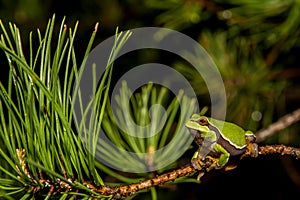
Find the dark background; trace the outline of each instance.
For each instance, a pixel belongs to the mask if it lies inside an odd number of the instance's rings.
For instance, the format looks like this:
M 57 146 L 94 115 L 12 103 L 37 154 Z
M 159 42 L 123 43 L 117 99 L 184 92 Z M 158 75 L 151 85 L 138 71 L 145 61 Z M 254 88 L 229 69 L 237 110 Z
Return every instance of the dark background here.
M 258 130 L 275 121 L 280 117 L 299 107 L 300 95 L 300 64 L 299 59 L 300 45 L 299 38 L 300 30 L 299 26 L 300 16 L 298 11 L 292 11 L 292 8 L 299 5 L 292 1 L 283 5 L 276 5 L 269 1 L 253 3 L 246 1 L 240 4 L 233 1 L 226 3 L 222 1 L 164 1 L 164 3 L 154 0 L 147 1 L 127 0 L 123 1 L 107 0 L 98 1 L 94 0 L 85 1 L 79 0 L 52 1 L 48 0 L 0 0 L 0 18 L 6 25 L 10 22 L 15 23 L 20 29 L 23 39 L 24 50 L 28 42 L 28 33 L 38 28 L 43 31 L 49 19 L 55 14 L 58 24 L 66 15 L 66 24 L 72 28 L 78 19 L 79 27 L 75 44 L 77 55 L 80 60 L 96 22 L 99 22 L 99 29 L 94 46 L 108 37 L 114 35 L 117 26 L 121 31 L 146 26 L 166 27 L 178 30 L 198 41 L 206 48 L 220 68 L 228 94 L 228 108 L 227 115 L 228 119 L 254 131 Z M 189 183 L 180 183 L 171 189 L 159 188 L 159 199 L 183 199 L 230 198 L 248 198 L 289 199 L 300 195 L 300 164 L 298 160 L 283 156 L 261 156 L 256 159 L 243 159 L 237 169 L 227 172 L 216 172 L 203 177 L 201 184 Z M 269 144 L 285 144 L 300 147 L 299 122 L 263 142 Z M 167 62 L 165 57 L 155 53 L 151 56 L 141 54 L 137 60 L 135 54 L 123 61 L 123 65 L 116 73 L 116 77 L 140 62 L 150 61 L 176 63 L 176 57 L 168 56 Z M 261 112 L 263 119 L 256 121 L 247 120 L 254 110 Z M 1 56 L 1 81 L 5 82 L 6 73 L 5 60 Z M 230 10 L 234 17 L 226 19 L 220 17 L 220 13 L 226 14 L 225 10 Z M 221 32 L 226 35 L 225 43 L 220 43 L 217 34 Z M 204 90 L 194 87 L 200 98 L 207 95 Z M 150 199 L 149 193 L 141 194 L 137 199 Z M 226 44 L 227 51 L 219 50 Z M 198 84 L 197 80 L 191 79 L 194 85 Z M 237 53 L 231 55 L 236 49 Z M 227 59 L 231 61 L 222 63 Z M 240 79 L 245 81 L 240 83 Z

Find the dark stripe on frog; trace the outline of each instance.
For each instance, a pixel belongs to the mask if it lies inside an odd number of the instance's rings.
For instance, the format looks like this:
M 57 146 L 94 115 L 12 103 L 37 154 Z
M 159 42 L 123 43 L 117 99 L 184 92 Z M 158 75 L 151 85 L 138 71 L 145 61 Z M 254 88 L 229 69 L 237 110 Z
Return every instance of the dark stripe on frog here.
M 214 131 L 217 135 L 217 143 L 219 144 L 227 150 L 230 154 L 232 156 L 243 154 L 246 150 L 246 147 L 242 148 L 241 149 L 237 148 L 229 143 L 229 141 L 225 140 L 221 135 L 219 129 L 214 126 L 210 124 L 208 124 L 208 127 L 209 129 Z

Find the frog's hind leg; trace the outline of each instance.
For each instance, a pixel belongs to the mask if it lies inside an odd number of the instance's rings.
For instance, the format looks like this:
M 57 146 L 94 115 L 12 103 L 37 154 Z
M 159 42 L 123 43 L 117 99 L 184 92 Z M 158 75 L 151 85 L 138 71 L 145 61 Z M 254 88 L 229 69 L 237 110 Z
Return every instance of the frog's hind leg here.
M 225 166 L 229 159 L 230 155 L 230 153 L 220 145 L 219 144 L 215 144 L 217 145 L 214 145 L 214 151 L 221 153 L 221 154 L 217 163 L 218 167 L 216 168 L 221 168 Z

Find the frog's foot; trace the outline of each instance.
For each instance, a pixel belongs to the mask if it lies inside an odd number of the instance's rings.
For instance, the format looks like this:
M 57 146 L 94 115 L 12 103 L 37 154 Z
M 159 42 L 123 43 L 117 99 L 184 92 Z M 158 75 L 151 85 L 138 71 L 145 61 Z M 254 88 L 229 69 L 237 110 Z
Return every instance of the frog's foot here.
M 203 159 L 193 158 L 191 161 L 192 166 L 197 170 L 202 170 L 202 166 L 204 166 L 204 162 L 201 160 Z
M 210 156 L 205 156 L 207 157 L 200 159 L 202 158 L 193 158 L 191 161 L 192 166 L 199 171 L 197 178 L 197 182 L 198 180 L 200 183 L 200 178 L 206 173 L 204 172 L 208 172 L 213 169 L 217 169 L 217 164 L 219 160 Z
M 206 156 L 205 160 L 207 161 L 205 161 L 206 165 L 206 170 L 207 172 L 213 169 L 217 169 L 218 168 L 218 164 L 219 160 L 218 158 L 215 158 L 211 156 Z
M 257 157 L 258 155 L 258 145 L 256 143 L 252 143 L 248 145 L 247 146 L 248 152 L 250 152 L 250 156 L 253 157 Z
M 217 168 L 217 164 L 219 160 L 216 158 L 214 158 L 210 156 L 206 156 L 206 157 L 202 159 L 197 158 L 193 158 L 191 161 L 192 166 L 196 169 L 198 170 L 202 170 L 206 172 L 211 171 L 209 170 L 215 169 Z
M 255 140 L 256 138 L 252 136 L 254 135 L 247 135 L 246 138 L 247 147 L 246 147 L 247 149 L 243 156 L 242 157 L 246 156 L 257 157 L 258 155 L 258 146 L 255 142 Z
M 252 142 L 248 143 L 247 142 L 247 147 L 246 147 L 247 149 L 245 153 L 243 154 L 241 158 L 246 157 L 244 156 L 248 157 L 247 156 L 253 157 L 257 157 L 258 155 L 258 145 L 255 143 L 250 143 Z

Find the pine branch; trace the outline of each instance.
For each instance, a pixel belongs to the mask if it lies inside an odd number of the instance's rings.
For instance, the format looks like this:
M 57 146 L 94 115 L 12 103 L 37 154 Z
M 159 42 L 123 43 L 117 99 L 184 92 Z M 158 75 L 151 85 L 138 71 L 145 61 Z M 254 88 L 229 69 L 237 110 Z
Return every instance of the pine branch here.
M 141 181 L 142 182 L 127 185 L 112 187 L 104 185 L 100 187 L 90 182 L 83 182 L 82 185 L 86 187 L 88 190 L 92 191 L 91 196 L 99 195 L 108 196 L 112 196 L 112 199 L 123 199 L 133 195 L 140 191 L 171 182 L 181 177 L 193 175 L 194 173 L 205 174 L 214 169 L 215 162 L 210 157 L 206 157 L 204 161 L 201 170 L 197 170 L 190 164 L 172 171 L 161 174 L 153 178 Z M 74 190 L 74 185 L 78 182 L 75 180 L 71 180 L 70 178 L 66 181 L 58 179 L 54 181 L 46 180 L 42 178 L 38 181 L 40 185 L 35 188 L 31 187 L 31 190 L 35 191 L 35 193 L 41 190 L 41 188 L 49 188 L 48 194 L 50 197 L 53 193 L 57 193 L 68 192 Z M 282 156 L 291 156 L 297 159 L 300 159 L 300 148 L 298 148 L 282 145 L 268 145 L 264 146 L 260 146 L 258 149 L 258 154 L 262 156 L 263 155 L 279 154 Z M 26 167 L 26 164 L 24 160 L 25 152 L 21 149 L 17 149 L 17 154 L 22 151 L 22 156 L 18 158 L 22 164 L 22 168 L 26 171 L 28 176 L 32 178 Z M 250 156 L 246 153 L 240 157 L 243 158 Z M 69 182 L 75 184 L 69 184 Z
M 191 175 L 196 172 L 201 173 L 205 173 L 209 172 L 213 164 L 214 164 L 212 160 L 206 158 L 205 163 L 201 170 L 197 170 L 191 165 L 187 165 L 181 168 L 173 170 L 174 171 L 164 173 L 153 178 L 139 182 L 141 183 L 136 183 L 124 186 L 116 187 L 111 188 L 111 187 L 104 186 L 100 188 L 94 187 L 90 185 L 90 188 L 96 192 L 105 195 L 112 195 L 114 199 L 123 199 L 127 197 L 135 194 L 136 192 L 156 186 L 164 184 L 175 180 L 178 178 Z M 259 155 L 266 155 L 275 154 L 286 155 L 291 156 L 297 159 L 300 159 L 300 148 L 298 148 L 282 145 L 267 145 L 259 147 Z M 249 154 L 244 154 L 245 156 L 242 155 L 242 158 L 247 157 Z

